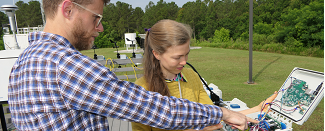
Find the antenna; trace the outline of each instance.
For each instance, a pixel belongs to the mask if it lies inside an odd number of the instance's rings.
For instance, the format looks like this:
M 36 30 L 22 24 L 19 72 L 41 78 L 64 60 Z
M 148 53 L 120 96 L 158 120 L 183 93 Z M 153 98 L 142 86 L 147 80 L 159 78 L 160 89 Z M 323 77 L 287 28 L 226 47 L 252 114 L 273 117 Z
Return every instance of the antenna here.
M 97 54 L 95 54 L 95 49 L 99 49 L 94 45 L 93 45 L 92 49 L 94 49 L 94 59 L 98 60 L 97 59 Z
M 1 9 L 1 11 L 5 11 L 5 12 L 7 15 L 8 16 L 11 29 L 12 30 L 15 41 L 15 49 L 20 49 L 20 48 L 17 42 L 16 33 L 17 30 L 15 16 L 15 10 L 19 9 L 18 8 L 17 6 L 13 5 L 4 5 L 0 7 Z
M 116 44 L 116 42 L 113 42 L 111 39 L 110 42 L 115 44 L 115 46 L 112 47 L 117 49 L 117 58 L 120 59 L 120 54 L 118 52 L 119 45 L 118 47 Z
M 135 45 L 133 43 L 134 40 L 129 40 L 131 39 L 126 38 L 127 41 L 131 41 L 132 43 L 130 46 L 134 47 L 133 48 L 132 58 L 136 58 L 134 50 Z

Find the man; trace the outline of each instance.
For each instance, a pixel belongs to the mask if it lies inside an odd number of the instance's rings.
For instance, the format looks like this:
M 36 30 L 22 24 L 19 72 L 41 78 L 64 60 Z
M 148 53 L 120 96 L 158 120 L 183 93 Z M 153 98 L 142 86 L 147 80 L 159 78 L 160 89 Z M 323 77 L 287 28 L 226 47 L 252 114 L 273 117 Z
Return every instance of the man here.
M 126 120 L 133 122 L 137 122 L 163 129 L 203 129 L 204 127 L 218 124 L 222 120 L 236 128 L 243 130 L 247 128 L 247 122 L 246 117 L 242 114 L 212 105 L 204 105 L 173 97 L 169 98 L 153 92 L 148 92 L 143 88 L 130 82 L 118 80 L 115 74 L 94 60 L 81 54 L 78 50 L 86 50 L 92 47 L 95 37 L 104 30 L 101 22 L 103 9 L 103 5 L 109 2 L 108 0 L 43 0 L 43 4 L 47 22 L 43 32 L 31 33 L 29 37 L 30 46 L 24 50 L 14 65 L 9 79 L 8 96 L 8 101 L 11 112 L 13 122 L 18 130 L 109 130 L 109 126 L 106 117 L 109 117 Z

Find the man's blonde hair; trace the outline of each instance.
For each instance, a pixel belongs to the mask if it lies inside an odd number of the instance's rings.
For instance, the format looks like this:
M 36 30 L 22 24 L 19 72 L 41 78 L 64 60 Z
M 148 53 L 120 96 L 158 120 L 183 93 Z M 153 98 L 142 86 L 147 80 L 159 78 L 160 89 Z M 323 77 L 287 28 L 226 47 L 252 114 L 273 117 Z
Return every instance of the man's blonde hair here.
M 53 19 L 54 19 L 55 15 L 60 3 L 61 3 L 65 0 L 43 0 L 43 5 L 44 13 L 46 17 L 46 18 Z M 93 0 L 70 0 L 71 2 L 75 2 L 79 4 L 84 5 L 92 4 L 95 1 Z M 105 6 L 107 4 L 111 1 L 109 0 L 102 0 L 104 3 Z

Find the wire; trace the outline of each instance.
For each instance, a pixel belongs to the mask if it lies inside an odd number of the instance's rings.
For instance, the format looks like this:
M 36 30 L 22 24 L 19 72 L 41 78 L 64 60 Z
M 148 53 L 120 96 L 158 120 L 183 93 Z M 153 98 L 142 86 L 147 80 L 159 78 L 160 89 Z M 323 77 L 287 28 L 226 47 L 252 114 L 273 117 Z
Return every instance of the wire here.
M 262 114 L 262 112 L 266 105 L 269 104 L 270 106 L 263 116 L 259 121 L 259 122 L 263 120 L 266 116 L 270 110 L 271 108 L 271 104 L 270 103 L 266 103 L 262 109 L 260 114 Z
M 294 85 L 293 84 L 292 78 L 297 79 L 294 77 L 290 77 L 284 82 L 286 83 L 289 78 L 290 78 L 291 82 L 289 86 L 285 89 L 282 89 L 281 93 L 282 91 L 281 102 L 280 101 L 281 105 L 279 108 L 280 108 L 280 112 L 283 110 L 284 113 L 291 114 L 286 112 L 285 112 L 282 106 L 283 106 L 283 100 L 284 94 L 283 96 L 284 91 L 285 91 Z M 279 117 L 279 115 L 277 118 L 278 121 Z M 292 113 L 296 110 L 292 110 L 294 111 L 290 113 Z
M 295 111 L 296 109 L 297 108 L 289 109 L 291 110 L 283 108 L 282 110 L 285 111 Z M 272 104 L 280 108 L 281 106 L 276 103 L 274 103 Z M 277 102 L 279 102 L 278 100 Z M 289 112 L 288 114 L 290 114 Z
M 127 80 L 128 82 L 129 80 L 129 79 L 127 75 L 127 70 L 124 75 L 126 76 Z M 126 65 L 125 66 L 126 68 Z
M 132 63 L 132 65 L 131 65 L 133 67 L 133 71 L 134 71 L 135 77 L 137 79 L 136 71 L 135 68 L 139 70 L 143 70 L 143 68 L 138 68 L 137 65 L 135 65 L 135 63 L 133 61 L 130 57 L 129 58 Z M 134 67 L 135 67 L 135 68 Z
M 111 58 L 107 58 L 106 62 L 105 67 L 107 67 L 107 64 L 108 60 L 111 60 L 111 63 L 109 68 L 111 72 L 114 68 L 114 64 L 112 59 Z M 113 65 L 113 68 L 111 68 L 111 65 Z
M 135 64 L 130 57 L 129 58 L 132 63 L 137 69 L 142 70 L 144 68 L 138 68 Z
M 298 100 L 298 105 L 301 110 L 304 111 L 299 102 Z
M 186 64 L 190 66 L 198 75 L 200 79 L 209 91 L 210 93 L 210 98 L 213 102 L 215 105 L 220 106 L 222 106 L 220 104 L 222 103 L 218 95 L 217 95 L 211 90 L 207 84 L 196 70 L 190 63 L 186 62 Z
M 293 82 L 292 79 L 297 79 L 293 77 L 288 77 L 290 78 L 286 79 L 285 83 L 288 83 L 286 82 L 290 79 L 291 82 L 289 86 L 285 88 L 284 87 L 287 84 L 285 84 L 282 86 L 283 88 L 278 91 L 277 93 L 281 92 L 282 94 L 281 93 L 282 97 L 281 95 L 281 101 L 277 100 L 274 100 L 274 102 L 270 102 L 271 103 L 265 103 L 267 99 L 267 97 L 263 102 L 263 106 L 261 108 L 261 113 L 260 113 L 262 116 L 263 109 L 264 111 L 268 104 L 269 106 L 267 110 L 263 116 L 262 117 L 258 117 L 259 124 L 258 122 L 258 124 L 251 127 L 254 130 L 259 130 L 263 129 L 264 131 L 263 127 L 261 127 L 263 123 L 262 123 L 263 121 L 266 117 L 269 118 L 267 115 L 270 111 L 271 109 L 271 105 L 274 105 L 278 107 L 279 109 L 280 107 L 280 111 L 284 111 L 282 112 L 289 114 L 295 111 L 296 110 L 298 109 L 296 108 L 289 110 L 285 109 L 282 107 L 283 103 L 283 100 L 284 94 L 289 88 L 293 86 Z M 275 120 L 275 119 L 271 118 L 272 119 L 278 123 L 278 125 L 282 126 Z M 275 102 L 279 102 L 282 104 L 280 105 L 276 103 Z M 272 96 L 270 94 L 270 96 L 268 98 Z M 279 115 L 278 118 L 275 118 L 278 119 L 279 119 Z
M 295 106 L 297 107 L 291 109 L 287 109 L 283 108 L 283 103 L 284 105 L 283 101 L 284 93 L 286 93 L 287 90 L 296 84 L 300 84 L 301 82 L 302 81 L 294 77 L 290 77 L 286 80 L 285 84 L 289 78 L 291 81 L 290 85 L 287 88 L 283 89 L 280 91 L 278 92 L 282 92 L 281 101 L 277 100 L 274 101 L 274 103 L 273 104 L 279 108 L 280 108 L 280 111 L 282 111 L 287 114 L 290 114 L 294 112 L 299 109 L 302 109 L 300 110 L 304 111 L 302 107 L 300 107 L 304 105 L 299 103 L 301 102 L 298 101 L 298 106 Z M 278 102 L 280 103 L 280 105 L 276 103 L 275 102 Z M 294 79 L 295 81 L 292 80 Z M 277 120 L 279 117 L 278 115 L 278 117 Z
M 129 81 L 127 74 L 124 75 L 127 77 L 127 81 Z
M 136 80 L 137 78 L 137 77 L 135 69 L 133 65 L 132 65 L 135 76 Z

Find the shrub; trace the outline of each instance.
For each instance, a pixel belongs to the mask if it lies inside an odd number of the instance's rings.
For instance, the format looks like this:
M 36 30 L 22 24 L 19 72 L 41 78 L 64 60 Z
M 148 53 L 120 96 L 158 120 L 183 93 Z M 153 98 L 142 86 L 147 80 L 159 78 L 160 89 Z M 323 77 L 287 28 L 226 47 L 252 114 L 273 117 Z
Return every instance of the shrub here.
M 254 32 L 258 34 L 263 34 L 267 35 L 272 34 L 272 28 L 273 28 L 272 24 L 268 24 L 264 22 L 265 23 L 260 22 L 256 24 L 254 24 Z
M 0 37 L 0 50 L 5 50 L 3 39 L 3 35 L 4 34 L 0 35 L 1 39 Z
M 0 40 L 0 50 L 5 50 L 3 42 L 3 40 Z
M 293 37 L 289 37 L 285 39 L 285 43 L 284 44 L 288 47 L 299 47 L 297 48 L 302 47 L 304 46 L 304 44 L 298 41 L 294 38 Z
M 253 36 L 253 44 L 256 45 L 260 45 L 269 44 L 267 40 L 267 36 L 263 34 L 258 34 L 254 33 Z
M 125 43 L 125 41 L 124 40 L 120 40 L 122 41 L 118 41 L 117 44 L 116 42 L 117 46 L 122 47 L 124 47 Z
M 229 35 L 230 31 L 228 29 L 222 28 L 221 28 L 219 32 L 219 30 L 215 30 L 214 37 L 213 36 L 214 42 L 218 43 L 216 42 L 228 42 L 230 38 L 230 33 Z
M 249 34 L 246 30 L 246 32 L 244 32 L 240 35 L 240 39 L 243 41 L 249 41 Z
M 319 57 L 323 58 L 324 56 L 324 52 L 323 48 L 317 47 L 313 47 L 309 48 L 301 46 L 300 42 L 294 39 L 288 39 L 287 43 L 291 41 L 291 44 L 296 46 L 288 46 L 289 44 L 288 43 L 284 44 L 274 42 L 274 35 L 270 35 L 268 36 L 259 34 L 255 34 L 262 42 L 257 44 L 253 42 L 253 50 L 256 51 L 261 51 L 268 52 L 285 54 L 296 55 L 304 56 Z M 247 41 L 243 41 L 240 39 L 238 39 L 234 42 L 230 41 L 226 42 L 215 42 L 203 41 L 199 43 L 195 43 L 199 46 L 208 47 L 221 48 L 232 49 L 249 50 L 249 44 Z

